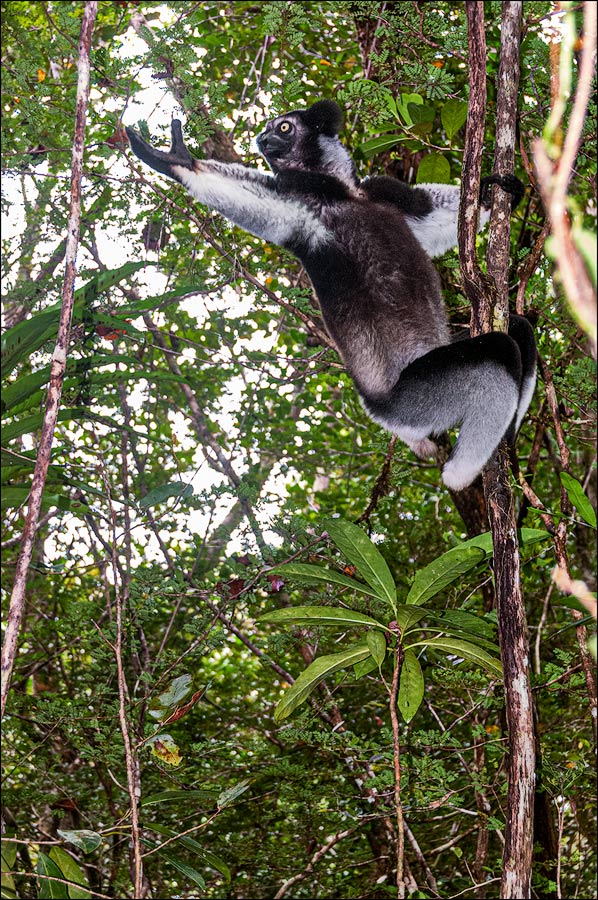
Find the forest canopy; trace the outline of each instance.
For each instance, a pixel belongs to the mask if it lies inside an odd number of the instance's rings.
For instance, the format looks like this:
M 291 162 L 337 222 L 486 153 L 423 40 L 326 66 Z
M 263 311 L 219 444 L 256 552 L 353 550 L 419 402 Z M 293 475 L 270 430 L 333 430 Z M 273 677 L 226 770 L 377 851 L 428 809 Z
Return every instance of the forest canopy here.
M 2 897 L 260 898 L 503 897 L 510 864 L 534 897 L 590 897 L 595 893 L 596 247 L 595 4 L 419 2 L 12 2 L 2 10 L 2 405 L 3 790 Z M 487 299 L 498 297 L 533 325 L 538 349 L 538 385 L 513 451 L 501 447 L 498 472 L 457 493 L 444 487 L 436 461 L 423 460 L 368 418 L 325 327 L 306 272 L 290 253 L 239 230 L 133 156 L 123 127 L 132 127 L 157 148 L 169 148 L 172 117 L 180 119 L 192 156 L 266 169 L 254 141 L 267 119 L 331 97 L 345 111 L 341 136 L 361 178 L 386 175 L 408 184 L 467 182 L 474 128 L 478 127 L 481 176 L 493 174 L 504 150 L 505 57 L 519 54 L 519 84 L 511 106 L 513 171 L 526 188 L 500 254 L 486 228 L 467 257 L 463 244 L 435 260 L 452 326 L 461 333 L 482 319 L 466 262 L 474 264 Z M 513 800 L 518 736 L 533 758 L 519 834 Z M 517 714 L 511 665 L 522 667 L 530 731 L 516 735 Z M 485 37 L 485 87 L 475 84 L 473 16 Z M 512 517 L 502 532 L 491 478 Z M 526 846 L 530 859 L 509 860 L 505 848 Z M 500 330 L 500 317 L 488 300 L 486 325 Z

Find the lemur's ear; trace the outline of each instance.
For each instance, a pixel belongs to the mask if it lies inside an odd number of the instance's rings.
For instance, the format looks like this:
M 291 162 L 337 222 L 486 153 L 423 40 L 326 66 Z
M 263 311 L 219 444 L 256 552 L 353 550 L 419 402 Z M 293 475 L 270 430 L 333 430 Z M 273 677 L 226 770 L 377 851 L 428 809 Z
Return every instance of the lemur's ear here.
M 303 119 L 310 129 L 329 137 L 335 137 L 339 132 L 343 122 L 343 114 L 341 109 L 335 101 L 329 100 L 320 100 L 303 112 Z

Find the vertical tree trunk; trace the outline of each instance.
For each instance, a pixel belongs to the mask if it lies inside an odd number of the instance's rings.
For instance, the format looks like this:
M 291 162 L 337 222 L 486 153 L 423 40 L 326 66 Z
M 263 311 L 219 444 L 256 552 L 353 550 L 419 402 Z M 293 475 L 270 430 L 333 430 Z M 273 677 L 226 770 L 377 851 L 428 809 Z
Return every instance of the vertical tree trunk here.
M 520 562 L 513 499 L 508 480 L 508 455 L 503 443 L 492 463 L 484 469 L 483 480 L 494 550 L 494 575 L 500 643 L 504 675 L 509 748 L 507 811 L 501 892 L 501 898 L 529 898 L 531 891 L 535 773 L 535 750 L 532 697 L 529 676 L 529 648 L 520 579 Z M 508 329 L 508 284 L 510 197 L 498 191 L 492 209 L 488 255 L 488 279 L 482 276 L 475 254 L 475 224 L 477 220 L 477 186 L 480 178 L 485 119 L 486 82 L 486 61 L 483 2 L 467 2 L 470 73 L 470 105 L 468 114 L 460 224 L 460 256 L 466 290 L 472 305 L 472 333 Z M 515 131 L 519 74 L 519 50 L 522 4 L 518 1 L 503 3 L 500 70 L 498 75 L 495 171 L 504 175 L 513 171 Z

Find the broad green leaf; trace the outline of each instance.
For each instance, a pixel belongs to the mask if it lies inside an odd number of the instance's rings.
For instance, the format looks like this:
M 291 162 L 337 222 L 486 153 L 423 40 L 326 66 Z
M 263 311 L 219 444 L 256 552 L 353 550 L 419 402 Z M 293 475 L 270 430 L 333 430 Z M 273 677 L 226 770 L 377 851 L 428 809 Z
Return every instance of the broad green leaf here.
M 222 874 L 226 881 L 230 882 L 231 878 L 231 873 L 227 864 L 219 857 L 206 849 L 196 840 L 187 835 L 176 838 L 177 841 L 198 855 L 204 863 Z M 150 827 L 152 831 L 167 837 L 172 837 L 177 834 L 173 830 L 152 823 Z M 176 792 L 179 793 L 190 793 L 188 792 Z
M 1 850 L 1 878 L 0 897 L 4 900 L 17 900 L 18 896 L 16 890 L 15 882 L 13 876 L 6 873 L 16 870 L 15 869 L 17 846 L 16 844 L 3 839 Z
M 581 601 L 577 597 L 570 595 L 560 595 L 551 597 L 551 607 L 557 607 L 561 606 L 567 608 L 576 610 L 582 613 L 587 613 L 587 609 Z M 579 623 L 577 619 L 574 623 L 576 627 Z
M 380 667 L 386 658 L 387 646 L 385 636 L 379 631 L 371 631 L 366 634 L 366 642 L 370 650 L 372 656 Z
M 359 145 L 358 152 L 364 157 L 369 157 L 385 151 L 389 149 L 405 139 L 405 136 L 396 134 L 382 136 L 365 142 Z
M 405 93 L 400 95 L 400 102 L 396 103 L 397 111 L 401 116 L 406 125 L 411 126 L 413 125 L 413 120 L 409 110 L 412 105 L 423 105 L 424 101 L 423 96 L 415 93 L 409 94 Z
M 313 661 L 287 691 L 277 706 L 274 715 L 275 721 L 279 722 L 290 715 L 297 707 L 305 701 L 317 686 L 327 677 L 340 669 L 352 666 L 371 655 L 369 647 L 363 642 L 341 652 L 321 657 Z
M 186 804 L 196 801 L 205 802 L 214 798 L 217 796 L 217 790 L 205 788 L 207 789 L 179 790 L 175 789 L 167 790 L 154 794 L 142 800 L 142 806 L 174 801 Z
M 448 654 L 459 656 L 485 668 L 495 676 L 502 677 L 502 668 L 499 659 L 491 655 L 470 641 L 449 637 L 439 637 L 420 640 L 412 643 L 410 647 L 421 646 L 442 650 Z M 499 653 L 499 647 L 495 646 L 497 657 Z
M 396 620 L 403 634 L 410 630 L 417 623 L 428 613 L 427 609 L 419 607 L 403 605 L 397 606 Z
M 468 104 L 463 100 L 453 99 L 446 102 L 441 109 L 441 121 L 450 142 L 454 136 L 465 123 L 467 118 Z
M 435 611 L 429 610 L 426 615 L 433 620 L 438 620 L 444 623 L 446 622 L 449 630 L 454 628 L 474 634 L 479 635 L 490 641 L 495 642 L 495 636 L 496 628 L 494 624 L 483 617 L 461 610 L 447 610 Z
M 197 870 L 173 856 L 168 852 L 162 850 L 158 847 L 156 851 L 160 856 L 176 869 L 189 879 L 197 884 L 202 891 L 206 889 L 206 884 L 202 875 Z
M 0 346 L 2 365 L 2 377 L 6 377 L 18 363 L 40 348 L 48 341 L 56 337 L 62 302 L 59 301 L 46 309 L 19 323 L 4 333 L 0 340 Z M 157 265 L 146 261 L 127 263 L 116 269 L 101 273 L 94 277 L 85 285 L 74 292 L 73 325 L 82 321 L 85 308 L 99 294 L 148 265 Z M 103 316 L 107 322 L 116 320 Z M 127 330 L 131 327 L 127 325 Z
M 598 278 L 597 263 L 597 237 L 595 233 L 574 223 L 571 229 L 572 238 L 577 248 L 581 254 L 585 263 L 594 286 L 596 288 Z M 590 307 L 586 315 L 580 315 L 578 311 L 571 309 L 580 320 L 582 325 L 595 336 L 596 332 L 596 316 L 592 314 Z
M 221 792 L 217 799 L 216 804 L 219 809 L 222 809 L 231 804 L 250 787 L 250 781 L 243 781 Z
M 358 526 L 341 519 L 330 519 L 323 523 L 325 528 L 333 542 L 341 551 L 348 561 L 354 565 L 367 583 L 374 589 L 375 595 L 389 603 L 396 610 L 396 587 L 389 568 L 381 554 L 369 538 Z
M 53 847 L 49 853 L 50 859 L 58 866 L 62 873 L 64 879 L 75 883 L 67 886 L 67 894 L 70 900 L 90 900 L 91 896 L 90 891 L 86 889 L 85 885 L 87 880 L 80 866 L 65 850 L 60 847 Z
M 484 551 L 487 557 L 493 556 L 493 547 L 492 536 L 490 532 L 486 532 L 469 539 L 458 546 L 461 548 L 478 547 Z M 527 528 L 518 529 L 518 538 L 520 546 L 524 546 L 544 540 L 550 540 L 550 534 L 546 531 L 541 529 Z
M 440 153 L 430 153 L 421 160 L 418 168 L 416 180 L 418 184 L 427 183 L 440 183 L 447 184 L 451 182 L 451 178 L 450 165 L 447 159 Z
M 325 584 L 331 583 L 346 587 L 367 595 L 371 597 L 375 593 L 371 587 L 335 571 L 318 566 L 299 563 L 289 563 L 272 568 L 268 574 L 279 574 L 285 577 L 289 576 L 308 583 Z
M 353 666 L 353 673 L 356 680 L 374 671 L 378 671 L 380 667 L 376 661 L 371 655 Z
M 49 879 L 60 879 L 64 880 L 64 876 L 61 870 L 51 858 L 40 851 L 36 867 L 36 872 L 38 876 L 38 895 L 39 900 L 68 900 L 67 886 L 59 881 Z
M 569 474 L 565 472 L 560 472 L 560 478 L 561 482 L 567 493 L 570 500 L 586 523 L 595 528 L 597 524 L 595 512 L 579 481 Z
M 485 552 L 478 547 L 461 545 L 448 551 L 417 572 L 406 600 L 407 604 L 420 605 L 437 594 L 480 563 L 485 557 Z
M 259 617 L 259 621 L 265 621 L 277 624 L 314 625 L 335 625 L 340 626 L 365 625 L 382 630 L 386 630 L 384 625 L 369 616 L 352 610 L 336 607 L 314 606 L 305 606 L 301 607 L 289 607 L 273 611 Z
M 151 702 L 149 712 L 152 717 L 158 719 L 162 719 L 166 713 L 178 705 L 190 693 L 192 678 L 190 674 L 184 674 L 172 680 L 166 689 L 158 695 L 153 698 Z
M 180 481 L 176 481 L 164 484 L 148 492 L 144 497 L 139 500 L 138 504 L 141 509 L 149 508 L 158 504 L 171 497 L 176 497 L 181 499 L 185 499 L 193 495 L 193 486 Z
M 2 440 L 5 444 L 17 437 L 35 432 L 42 428 L 44 413 L 41 412 L 34 415 L 29 416 L 6 425 L 2 429 Z M 57 416 L 57 422 L 60 423 L 72 420 L 74 421 L 86 418 L 91 418 L 90 411 L 84 408 L 67 408 L 60 411 Z
M 435 108 L 415 103 L 408 103 L 407 107 L 413 123 L 412 128 L 413 133 L 417 135 L 425 135 L 431 132 L 436 114 Z
M 91 852 L 101 845 L 102 839 L 101 835 L 91 830 L 81 830 L 71 831 L 58 829 L 57 832 L 60 837 L 74 845 L 85 853 Z
M 404 655 L 403 664 L 401 669 L 398 696 L 398 707 L 406 723 L 410 722 L 416 714 L 424 695 L 424 678 L 418 658 L 412 650 L 406 649 Z

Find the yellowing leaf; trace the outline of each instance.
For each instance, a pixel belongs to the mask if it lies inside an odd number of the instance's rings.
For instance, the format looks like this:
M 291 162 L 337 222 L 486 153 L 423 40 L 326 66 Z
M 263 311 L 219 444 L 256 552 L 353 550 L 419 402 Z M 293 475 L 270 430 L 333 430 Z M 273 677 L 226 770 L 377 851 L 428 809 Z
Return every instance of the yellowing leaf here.
M 152 740 L 152 753 L 157 757 L 165 764 L 171 766 L 180 766 L 182 759 L 178 746 L 169 734 L 161 734 Z
M 37 73 L 37 77 L 38 83 L 44 81 L 46 77 L 46 73 L 43 69 L 39 68 L 38 67 Z

